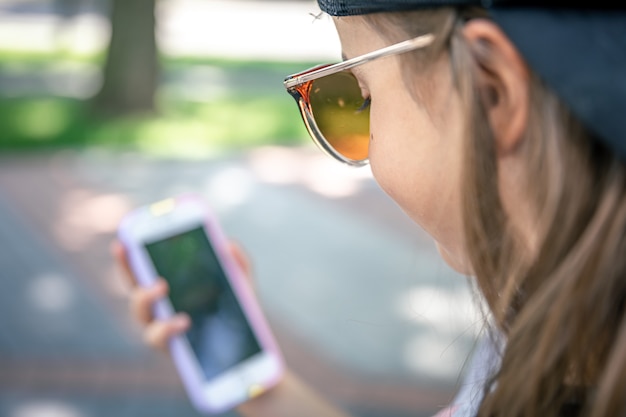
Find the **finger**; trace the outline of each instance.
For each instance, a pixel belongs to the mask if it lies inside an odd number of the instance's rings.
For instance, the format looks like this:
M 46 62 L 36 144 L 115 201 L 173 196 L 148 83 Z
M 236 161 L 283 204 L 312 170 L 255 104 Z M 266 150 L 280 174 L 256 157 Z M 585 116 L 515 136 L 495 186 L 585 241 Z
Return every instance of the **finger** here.
M 153 319 L 152 308 L 154 303 L 158 300 L 166 296 L 168 292 L 168 286 L 166 280 L 160 279 L 152 286 L 147 288 L 141 287 L 137 287 L 132 291 L 130 302 L 131 314 L 143 325 L 150 323 Z
M 132 287 L 137 285 L 135 278 L 130 266 L 126 251 L 122 243 L 115 239 L 110 245 L 110 249 L 114 259 L 116 260 L 121 269 L 127 283 Z
M 144 340 L 147 345 L 162 350 L 167 350 L 168 341 L 173 337 L 185 331 L 189 328 L 191 322 L 189 316 L 183 313 L 179 313 L 167 321 L 155 321 L 146 327 L 144 334 Z
M 251 264 L 247 256 L 241 247 L 241 246 L 236 243 L 231 241 L 228 245 L 229 251 L 241 269 L 248 280 L 251 285 L 252 283 L 252 271 Z

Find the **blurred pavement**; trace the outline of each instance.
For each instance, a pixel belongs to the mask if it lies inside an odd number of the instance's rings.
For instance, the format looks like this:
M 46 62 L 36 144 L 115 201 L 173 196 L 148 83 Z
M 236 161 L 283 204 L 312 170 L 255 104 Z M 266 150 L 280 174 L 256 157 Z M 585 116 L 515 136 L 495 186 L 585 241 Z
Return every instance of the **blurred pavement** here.
M 466 281 L 443 265 L 430 240 L 377 188 L 368 169 L 350 169 L 329 160 L 310 145 L 303 149 L 263 148 L 244 153 L 191 161 L 154 159 L 137 154 L 113 154 L 99 149 L 30 155 L 2 155 L 0 161 L 0 265 L 5 272 L 0 284 L 0 302 L 3 319 L 0 323 L 0 415 L 9 417 L 194 416 L 169 359 L 142 346 L 140 330 L 129 317 L 124 283 L 107 250 L 121 216 L 133 207 L 186 191 L 201 192 L 215 209 L 228 234 L 242 243 L 252 259 L 259 294 L 290 366 L 326 396 L 362 417 L 428 416 L 450 400 L 480 324 Z M 306 35 L 306 29 L 330 24 L 325 18 L 314 20 L 308 13 L 315 13 L 315 2 L 213 1 L 165 0 L 162 11 L 171 19 L 162 28 L 169 33 L 171 52 L 224 54 L 211 46 L 211 28 L 236 31 L 214 43 L 230 53 L 251 59 L 256 53 L 272 59 L 330 60 L 339 56 L 332 26 L 326 26 L 325 35 Z M 26 26 L 8 25 L 10 10 L 0 8 L 0 48 L 29 39 L 44 49 L 51 15 L 47 13 L 23 15 Z M 34 37 L 10 31 L 25 26 Z M 238 18 L 244 31 L 231 24 L 234 15 Z M 267 46 L 254 52 L 254 45 Z M 97 45 L 99 34 L 90 39 Z
M 285 352 L 289 365 L 324 394 L 361 416 L 425 416 L 449 401 L 479 326 L 465 281 L 442 264 L 429 241 L 374 184 L 367 171 L 341 167 L 312 149 L 262 148 L 245 154 L 199 161 L 154 160 L 135 154 L 119 155 L 96 150 L 80 153 L 67 151 L 51 155 L 5 156 L 0 160 L 0 237 L 4 251 L 1 261 L 6 274 L 0 285 L 0 298 L 5 319 L 0 337 L 0 415 L 13 417 L 49 415 L 24 412 L 24 408 L 52 404 L 72 410 L 54 416 L 65 417 L 159 415 L 193 416 L 167 357 L 150 352 L 141 345 L 140 333 L 128 315 L 123 282 L 107 251 L 120 217 L 131 208 L 186 191 L 200 192 L 215 209 L 229 235 L 243 244 L 252 259 L 259 294 Z

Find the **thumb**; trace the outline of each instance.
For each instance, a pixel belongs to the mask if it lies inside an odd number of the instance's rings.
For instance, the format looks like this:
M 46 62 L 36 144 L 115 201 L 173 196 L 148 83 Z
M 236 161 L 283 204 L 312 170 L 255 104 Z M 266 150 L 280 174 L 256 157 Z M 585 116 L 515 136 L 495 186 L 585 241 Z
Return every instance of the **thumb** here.
M 238 265 L 241 269 L 249 283 L 251 287 L 254 287 L 254 281 L 252 275 L 252 269 L 251 264 L 249 258 L 239 244 L 232 241 L 228 245 L 228 250 Z

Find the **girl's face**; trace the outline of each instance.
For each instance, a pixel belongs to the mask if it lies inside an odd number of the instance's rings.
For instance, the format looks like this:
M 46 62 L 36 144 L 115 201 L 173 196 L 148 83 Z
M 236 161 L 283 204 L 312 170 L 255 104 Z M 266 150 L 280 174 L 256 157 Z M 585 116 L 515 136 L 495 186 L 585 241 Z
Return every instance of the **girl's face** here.
M 391 56 L 362 65 L 352 70 L 358 80 L 364 95 L 371 97 L 370 120 L 370 139 L 369 158 L 374 176 L 379 184 L 399 205 L 407 214 L 434 238 L 443 257 L 450 266 L 463 273 L 470 273 L 464 260 L 463 235 L 461 224 L 460 177 L 462 138 L 462 123 L 459 98 L 453 87 L 448 65 L 444 62 L 437 63 L 434 71 L 428 71 L 428 76 L 417 70 L 407 78 L 407 69 L 401 66 L 401 57 Z M 360 17 L 343 17 L 334 19 L 341 43 L 344 57 L 348 59 L 389 45 L 389 41 L 385 40 Z M 419 92 L 410 90 L 412 85 L 419 87 Z

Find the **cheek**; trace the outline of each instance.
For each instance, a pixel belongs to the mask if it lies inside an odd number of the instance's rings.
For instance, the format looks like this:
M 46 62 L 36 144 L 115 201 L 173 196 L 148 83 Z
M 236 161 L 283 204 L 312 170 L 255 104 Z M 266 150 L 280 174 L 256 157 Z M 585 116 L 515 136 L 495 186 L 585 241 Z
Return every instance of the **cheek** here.
M 441 173 L 441 159 L 447 155 L 436 145 L 441 142 L 438 138 L 438 133 L 423 114 L 416 110 L 408 112 L 406 103 L 396 102 L 395 109 L 388 106 L 372 107 L 371 116 L 371 127 L 370 160 L 374 176 L 382 188 L 409 214 L 422 213 L 434 202 L 433 197 L 435 183 L 441 185 L 440 177 Z
M 383 190 L 418 224 L 442 246 L 447 254 L 446 259 L 455 269 L 459 269 L 455 262 L 451 262 L 452 257 L 461 259 L 460 187 L 460 144 L 456 132 L 434 125 L 431 118 L 410 99 L 412 101 L 396 100 L 387 104 L 383 102 L 371 109 L 371 127 L 370 160 L 373 174 Z

